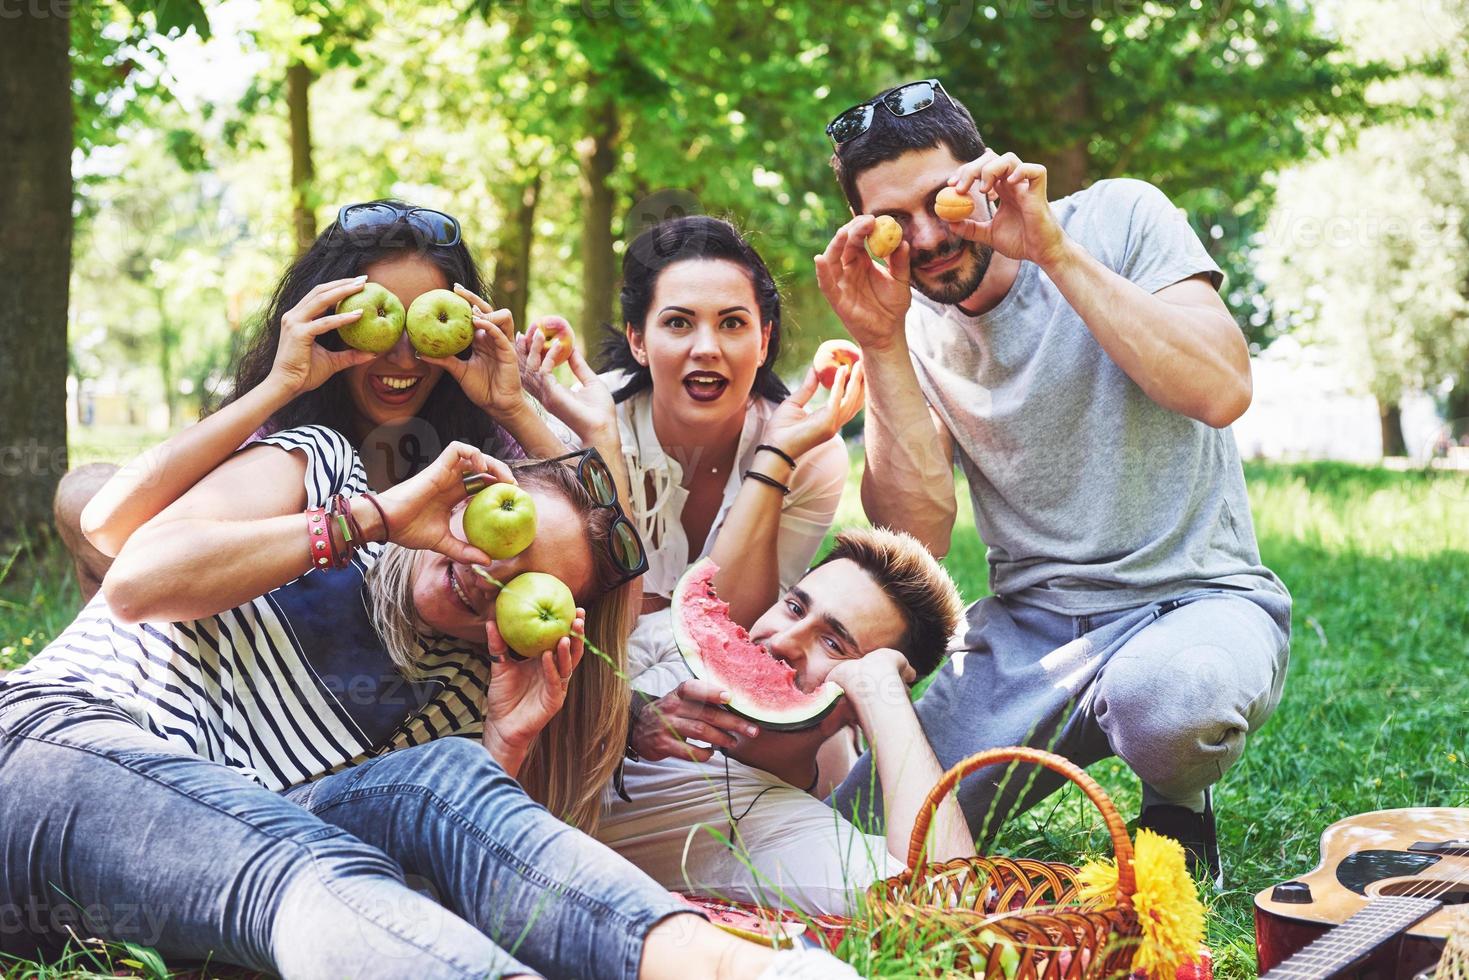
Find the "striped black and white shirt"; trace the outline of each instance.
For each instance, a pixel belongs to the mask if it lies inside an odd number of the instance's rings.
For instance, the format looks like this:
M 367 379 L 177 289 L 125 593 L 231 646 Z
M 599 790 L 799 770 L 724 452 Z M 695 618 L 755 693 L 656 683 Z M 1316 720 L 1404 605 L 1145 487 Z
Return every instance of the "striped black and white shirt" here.
M 480 735 L 489 668 L 485 654 L 452 637 L 424 638 L 417 660 L 423 675 L 413 683 L 404 679 L 372 625 L 367 604 L 366 575 L 384 548 L 370 543 L 357 552 L 347 570 L 313 570 L 259 598 L 213 616 L 191 621 L 124 624 L 114 619 L 101 592 L 57 639 L 0 684 L 7 692 L 18 686 L 79 688 L 118 705 L 146 729 L 169 743 L 228 766 L 276 792 L 349 766 L 375 754 L 449 735 Z M 347 438 L 326 427 L 308 426 L 278 432 L 259 442 L 304 454 L 307 507 L 324 506 L 334 493 L 359 494 L 368 488 L 362 463 Z

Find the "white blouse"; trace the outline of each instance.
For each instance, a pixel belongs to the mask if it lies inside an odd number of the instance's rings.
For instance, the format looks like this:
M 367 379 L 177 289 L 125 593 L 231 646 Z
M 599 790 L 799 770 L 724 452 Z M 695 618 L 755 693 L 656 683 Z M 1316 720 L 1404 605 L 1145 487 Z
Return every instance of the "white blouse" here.
M 720 507 L 705 540 L 692 548 L 683 528 L 682 513 L 689 494 L 682 485 L 683 473 L 680 463 L 664 451 L 653 428 L 652 389 L 645 389 L 616 406 L 624 458 L 635 500 L 636 522 L 648 552 L 649 568 L 642 582 L 643 593 L 669 598 L 680 576 L 692 563 L 710 553 L 742 483 L 740 474 L 751 467 L 766 424 L 778 404 L 753 393 L 750 398 L 733 466 L 724 486 Z M 791 492 L 783 498 L 777 545 L 779 577 L 782 589 L 794 583 L 805 571 L 834 520 L 848 474 L 848 456 L 840 434 L 802 455 L 789 484 Z M 601 379 L 615 392 L 627 381 L 625 374 L 608 371 Z

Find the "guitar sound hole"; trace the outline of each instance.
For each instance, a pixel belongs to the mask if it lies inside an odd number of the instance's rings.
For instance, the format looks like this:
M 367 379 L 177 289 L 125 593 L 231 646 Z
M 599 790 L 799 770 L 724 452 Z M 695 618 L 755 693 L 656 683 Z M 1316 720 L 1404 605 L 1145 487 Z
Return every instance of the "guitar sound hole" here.
M 1369 894 L 1376 896 L 1402 896 L 1432 898 L 1441 902 L 1445 905 L 1469 905 L 1469 882 L 1429 878 L 1420 878 L 1412 881 L 1394 881 L 1369 889 Z

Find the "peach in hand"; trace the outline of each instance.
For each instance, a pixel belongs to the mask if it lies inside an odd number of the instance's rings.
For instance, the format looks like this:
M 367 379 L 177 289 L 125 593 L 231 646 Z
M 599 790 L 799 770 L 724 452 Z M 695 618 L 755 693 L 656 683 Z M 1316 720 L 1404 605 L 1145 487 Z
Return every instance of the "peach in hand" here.
M 819 384 L 829 389 L 833 386 L 839 368 L 845 366 L 850 369 L 861 360 L 861 352 L 858 346 L 844 339 L 834 339 L 823 342 L 818 348 L 813 359 L 813 366 L 817 372 Z

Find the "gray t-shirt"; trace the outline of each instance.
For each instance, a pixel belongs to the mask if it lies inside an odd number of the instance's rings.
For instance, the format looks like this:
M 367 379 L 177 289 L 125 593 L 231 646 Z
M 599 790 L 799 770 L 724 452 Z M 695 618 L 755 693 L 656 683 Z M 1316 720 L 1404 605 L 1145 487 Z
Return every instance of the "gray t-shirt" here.
M 957 460 L 968 478 L 979 532 L 987 545 L 992 592 L 1068 614 L 1099 612 L 1139 605 L 1202 585 L 1286 590 L 1260 561 L 1234 436 L 1157 405 L 1108 357 L 1076 312 L 1037 265 L 1024 261 L 1013 286 L 995 309 L 977 318 L 915 294 L 905 328 L 923 393 L 954 436 Z M 1157 188 L 1140 180 L 1104 180 L 1051 206 L 1065 232 L 1102 263 L 1150 293 L 1204 272 L 1217 290 L 1223 277 L 1182 215 Z

